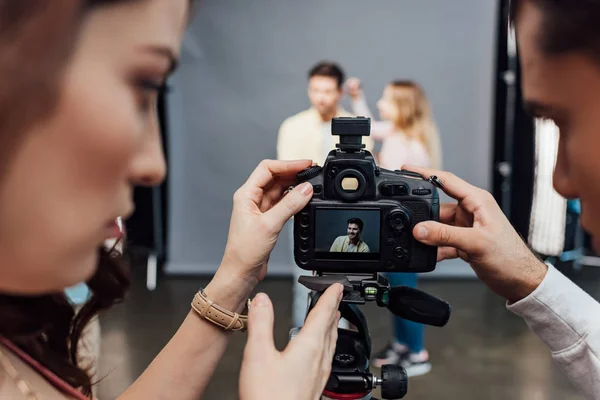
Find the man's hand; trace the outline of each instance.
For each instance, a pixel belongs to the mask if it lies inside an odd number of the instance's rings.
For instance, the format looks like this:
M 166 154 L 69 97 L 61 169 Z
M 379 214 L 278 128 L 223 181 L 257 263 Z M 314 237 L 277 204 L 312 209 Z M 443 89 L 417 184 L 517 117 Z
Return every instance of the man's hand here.
M 434 175 L 441 179 L 444 185 L 444 192 L 459 202 L 442 205 L 440 211 L 440 222 L 428 221 L 416 225 L 413 232 L 416 239 L 426 244 L 438 246 L 438 261 L 459 257 L 469 263 L 479 278 L 496 293 L 513 303 L 523 299 L 536 289 L 542 281 L 547 271 L 547 266 L 534 255 L 514 229 L 490 193 L 467 183 L 450 173 L 423 168 L 408 166 L 404 166 L 405 169 L 419 173 L 426 177 Z
M 348 79 L 347 79 L 344 86 L 346 93 L 350 96 L 352 100 L 356 100 L 363 96 L 362 89 L 362 84 L 359 78 L 352 77 Z

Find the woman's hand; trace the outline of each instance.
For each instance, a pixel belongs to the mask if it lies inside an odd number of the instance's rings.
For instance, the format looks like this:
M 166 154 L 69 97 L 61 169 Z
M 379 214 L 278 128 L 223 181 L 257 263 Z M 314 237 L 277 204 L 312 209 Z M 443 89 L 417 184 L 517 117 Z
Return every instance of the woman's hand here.
M 294 161 L 281 161 L 265 160 L 260 163 L 243 186 L 233 196 L 233 207 L 227 244 L 222 265 L 220 269 L 222 274 L 225 268 L 228 275 L 233 274 L 243 280 L 262 280 L 266 274 L 268 258 L 277 241 L 278 236 L 284 225 L 291 217 L 302 209 L 311 199 L 313 191 L 312 185 L 307 182 L 296 187 L 286 195 L 285 191 L 291 186 L 297 183 L 296 174 L 302 170 L 311 166 L 312 162 L 308 160 Z
M 404 166 L 405 169 L 419 173 L 426 177 L 434 175 L 441 179 L 444 185 L 444 192 L 459 202 L 442 205 L 440 211 L 440 223 L 430 221 L 417 224 L 413 232 L 416 239 L 426 244 L 438 246 L 438 261 L 459 257 L 469 263 L 480 279 L 496 293 L 512 302 L 523 299 L 536 289 L 542 281 L 547 271 L 547 267 L 532 252 L 514 229 L 490 193 L 467 183 L 450 173 L 423 168 L 408 166 Z
M 362 97 L 362 85 L 361 80 L 355 77 L 351 77 L 346 80 L 345 85 L 345 90 L 351 98 L 353 100 L 357 100 Z
M 274 318 L 272 305 L 267 296 L 263 294 L 257 295 L 252 303 L 249 314 L 249 322 L 248 341 L 245 349 L 240 378 L 240 400 L 266 400 L 275 399 L 298 400 L 314 400 L 319 398 L 329 377 L 337 339 L 337 329 L 339 318 L 338 306 L 342 297 L 343 285 L 335 284 L 326 290 L 308 316 L 305 324 L 298 335 L 289 343 L 282 353 L 275 348 L 273 337 Z

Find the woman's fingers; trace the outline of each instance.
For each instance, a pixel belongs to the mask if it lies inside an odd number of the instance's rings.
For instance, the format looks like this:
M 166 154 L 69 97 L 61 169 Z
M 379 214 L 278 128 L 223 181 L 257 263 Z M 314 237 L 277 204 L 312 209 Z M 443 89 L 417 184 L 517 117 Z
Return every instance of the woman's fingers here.
M 283 161 L 273 160 L 263 160 L 257 167 L 250 176 L 244 186 L 254 187 L 262 189 L 269 186 L 276 177 L 282 178 L 291 178 L 295 177 L 297 173 L 312 165 L 312 161 L 310 160 Z
M 342 296 L 343 287 L 339 284 L 334 284 L 327 289 L 321 296 L 316 305 L 310 312 L 299 334 L 290 344 L 286 350 L 297 351 L 302 352 L 305 356 L 311 353 L 318 365 L 320 365 L 321 358 L 330 346 L 331 335 L 334 329 L 337 329 L 338 319 L 338 309 Z
M 248 316 L 248 338 L 246 348 L 246 352 L 251 358 L 258 357 L 262 357 L 269 352 L 275 350 L 273 333 L 274 323 L 274 315 L 272 303 L 267 295 L 263 293 L 258 293 L 252 301 Z
M 297 184 L 297 178 L 287 179 L 278 180 L 269 189 L 264 189 L 263 194 L 261 205 L 260 207 L 262 212 L 266 212 L 285 197 L 289 193 L 289 189 Z M 296 190 L 295 186 L 292 190 Z
M 342 296 L 343 290 L 343 286 L 337 283 L 330 286 L 321 296 L 317 302 L 316 306 L 313 308 L 307 317 L 306 321 L 298 336 L 299 337 L 303 335 L 315 335 L 315 337 L 324 337 L 328 332 L 337 319 L 337 313 Z
M 313 188 L 309 182 L 304 182 L 291 191 L 286 195 L 269 210 L 264 213 L 262 217 L 266 219 L 269 226 L 278 231 L 280 231 L 288 220 L 294 215 L 302 210 L 310 200 L 312 198 Z

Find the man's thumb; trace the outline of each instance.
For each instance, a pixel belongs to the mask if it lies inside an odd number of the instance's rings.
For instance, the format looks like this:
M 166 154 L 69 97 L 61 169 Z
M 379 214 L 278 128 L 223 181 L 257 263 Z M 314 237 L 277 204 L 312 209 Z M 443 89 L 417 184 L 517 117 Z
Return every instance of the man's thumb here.
M 453 247 L 462 251 L 468 254 L 476 249 L 479 241 L 475 236 L 474 228 L 469 228 L 457 227 L 448 225 L 433 221 L 426 221 L 416 225 L 413 231 L 414 237 L 419 241 L 425 244 L 433 246 L 444 246 Z
M 256 295 L 251 304 L 248 319 L 248 337 L 247 346 L 249 351 L 253 351 L 264 352 L 275 348 L 273 335 L 274 323 L 274 313 L 272 304 L 268 296 L 262 292 Z

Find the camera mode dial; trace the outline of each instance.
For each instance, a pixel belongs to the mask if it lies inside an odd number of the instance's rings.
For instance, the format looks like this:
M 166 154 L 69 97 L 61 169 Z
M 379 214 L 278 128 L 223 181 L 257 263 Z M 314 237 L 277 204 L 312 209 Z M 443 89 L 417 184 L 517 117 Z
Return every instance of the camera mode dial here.
M 318 166 L 313 166 L 306 169 L 305 169 L 297 174 L 297 179 L 302 182 L 310 179 L 319 175 L 322 171 L 322 167 Z

